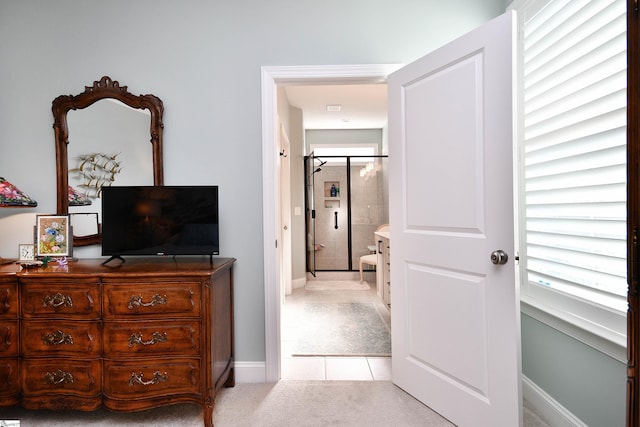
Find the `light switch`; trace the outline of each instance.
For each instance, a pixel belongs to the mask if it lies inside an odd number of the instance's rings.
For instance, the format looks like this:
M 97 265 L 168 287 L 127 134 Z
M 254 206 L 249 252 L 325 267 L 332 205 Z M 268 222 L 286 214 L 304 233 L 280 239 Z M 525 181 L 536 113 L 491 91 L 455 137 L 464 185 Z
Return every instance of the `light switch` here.
M 294 207 L 294 215 L 298 216 L 301 215 L 301 207 Z

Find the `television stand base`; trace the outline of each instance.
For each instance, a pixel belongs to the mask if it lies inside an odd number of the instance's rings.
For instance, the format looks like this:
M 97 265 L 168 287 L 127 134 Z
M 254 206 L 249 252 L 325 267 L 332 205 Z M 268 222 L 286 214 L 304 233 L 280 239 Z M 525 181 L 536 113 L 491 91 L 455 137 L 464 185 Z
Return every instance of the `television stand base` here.
M 113 255 L 115 256 L 112 256 L 100 264 L 103 266 L 115 259 L 119 259 L 120 260 L 122 264 L 126 262 L 125 259 L 118 255 Z

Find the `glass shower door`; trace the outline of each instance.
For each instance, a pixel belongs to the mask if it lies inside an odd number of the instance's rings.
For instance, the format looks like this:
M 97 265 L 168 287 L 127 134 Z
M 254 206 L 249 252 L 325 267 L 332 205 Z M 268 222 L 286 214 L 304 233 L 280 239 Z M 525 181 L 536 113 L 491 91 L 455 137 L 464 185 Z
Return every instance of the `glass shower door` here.
M 343 271 L 349 269 L 349 244 L 348 193 L 346 158 L 335 158 L 322 160 L 316 157 L 312 176 L 314 184 L 313 194 L 315 201 L 315 218 L 314 222 L 315 234 L 315 270 L 323 270 Z
M 307 270 L 315 277 L 316 270 L 315 263 L 315 249 L 316 245 L 315 240 L 315 215 L 314 192 L 314 179 L 315 163 L 313 153 L 311 155 L 305 158 L 304 168 L 305 174 L 305 186 L 306 228 L 306 254 Z
M 379 226 L 388 223 L 388 183 L 387 170 L 388 158 L 384 156 L 376 156 L 372 157 L 352 157 L 350 164 L 350 182 L 351 208 L 350 212 L 351 224 L 351 254 L 352 270 L 358 270 L 360 256 L 376 253 L 377 249 L 374 233 Z M 373 269 L 373 267 L 365 265 L 366 270 Z
M 326 156 L 322 158 L 316 157 L 313 154 L 305 158 L 307 223 L 307 270 L 315 276 L 316 271 L 358 271 L 360 256 L 376 252 L 374 232 L 380 225 L 388 223 L 388 209 L 387 156 Z

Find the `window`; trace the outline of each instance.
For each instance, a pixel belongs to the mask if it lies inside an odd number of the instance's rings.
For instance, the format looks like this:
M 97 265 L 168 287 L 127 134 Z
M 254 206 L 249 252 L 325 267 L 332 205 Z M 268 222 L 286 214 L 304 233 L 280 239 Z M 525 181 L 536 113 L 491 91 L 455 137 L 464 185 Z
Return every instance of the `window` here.
M 520 146 L 520 182 L 519 229 L 523 302 L 533 305 L 622 346 L 626 345 L 626 63 L 626 4 L 624 0 L 532 0 L 518 2 L 512 7 L 519 12 L 522 39 L 521 86 L 522 140 Z

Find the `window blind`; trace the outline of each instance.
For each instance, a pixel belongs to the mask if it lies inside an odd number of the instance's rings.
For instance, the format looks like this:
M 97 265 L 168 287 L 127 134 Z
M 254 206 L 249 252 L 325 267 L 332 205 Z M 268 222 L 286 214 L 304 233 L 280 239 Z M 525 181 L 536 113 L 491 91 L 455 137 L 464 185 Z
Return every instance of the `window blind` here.
M 523 24 L 524 143 L 524 214 L 526 246 L 524 260 L 529 286 L 543 287 L 618 311 L 626 312 L 626 7 L 625 0 L 552 0 Z

